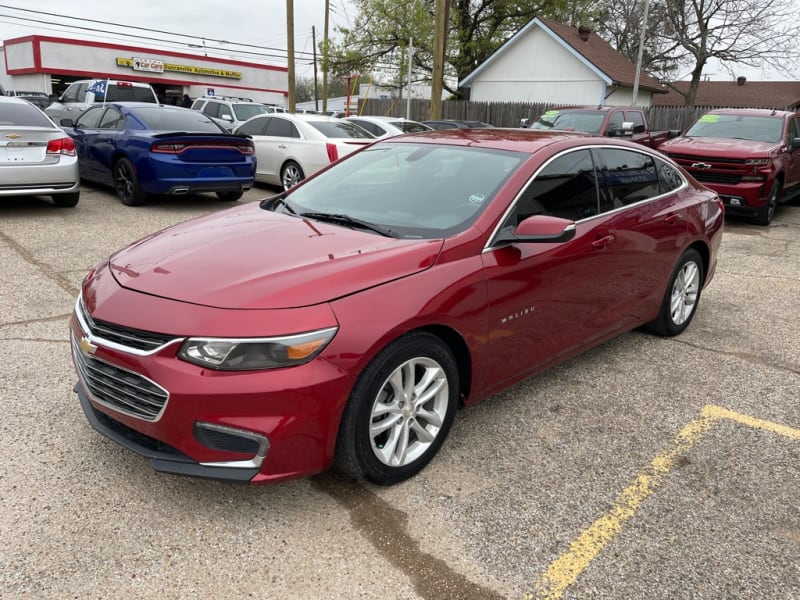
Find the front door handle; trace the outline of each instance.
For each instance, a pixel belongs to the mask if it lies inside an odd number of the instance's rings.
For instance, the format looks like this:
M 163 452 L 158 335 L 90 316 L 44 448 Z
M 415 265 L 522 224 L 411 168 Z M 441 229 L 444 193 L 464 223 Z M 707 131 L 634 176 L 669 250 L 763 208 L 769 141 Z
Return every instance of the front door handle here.
M 615 237 L 614 235 L 610 234 L 603 237 L 597 239 L 592 242 L 592 246 L 598 249 L 605 249 L 610 242 L 614 241 Z

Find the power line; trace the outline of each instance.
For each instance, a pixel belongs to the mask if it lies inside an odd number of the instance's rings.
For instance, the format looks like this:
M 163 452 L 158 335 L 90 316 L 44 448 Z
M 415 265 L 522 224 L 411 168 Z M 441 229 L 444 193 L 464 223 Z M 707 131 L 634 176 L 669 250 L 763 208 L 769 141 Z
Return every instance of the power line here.
M 36 10 L 19 8 L 7 5 L 0 5 L 0 8 L 8 9 L 26 13 L 99 24 L 104 25 L 186 38 L 196 41 L 204 41 L 246 48 L 254 48 L 260 50 L 268 50 L 285 53 L 284 49 L 230 41 L 192 34 L 188 34 L 144 27 L 125 25 L 117 23 Z M 95 33 L 103 33 L 131 38 L 170 44 L 181 44 L 179 42 L 146 36 L 115 31 L 100 30 L 89 27 L 22 17 L 11 14 L 0 14 L 0 17 L 10 18 L 19 20 L 47 24 L 76 30 L 89 31 Z M 234 50 L 239 53 L 246 53 L 257 56 L 287 59 L 286 53 L 277 55 L 262 52 L 258 53 L 241 50 Z M 297 53 L 313 56 L 313 52 L 301 52 Z

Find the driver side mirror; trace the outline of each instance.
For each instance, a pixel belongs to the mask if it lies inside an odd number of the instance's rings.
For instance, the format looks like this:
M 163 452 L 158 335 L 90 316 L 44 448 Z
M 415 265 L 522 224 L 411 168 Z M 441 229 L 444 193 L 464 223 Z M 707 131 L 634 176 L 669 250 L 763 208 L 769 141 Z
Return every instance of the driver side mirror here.
M 501 231 L 496 239 L 496 242 L 523 243 L 561 243 L 566 242 L 574 238 L 576 234 L 576 227 L 575 222 L 567 219 L 540 214 L 531 216 L 525 219 L 514 228 Z

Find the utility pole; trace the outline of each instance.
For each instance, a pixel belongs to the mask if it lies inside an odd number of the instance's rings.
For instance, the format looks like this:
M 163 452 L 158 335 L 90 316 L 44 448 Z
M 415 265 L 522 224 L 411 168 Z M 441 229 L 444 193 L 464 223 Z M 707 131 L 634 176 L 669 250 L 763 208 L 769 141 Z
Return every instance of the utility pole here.
M 329 13 L 330 7 L 329 0 L 325 0 L 324 17 L 323 47 L 322 66 L 322 111 L 327 113 L 328 83 L 328 52 L 329 20 Z
M 316 27 L 312 26 L 312 35 L 313 57 L 314 86 L 314 90 L 315 110 L 319 111 L 318 95 L 317 76 L 317 64 L 316 43 L 315 28 Z
M 633 88 L 631 105 L 636 106 L 638 94 L 643 53 L 648 16 L 650 0 L 644 0 L 644 12 L 640 35 L 639 45 L 636 65 L 635 68 L 634 84 Z
M 288 67 L 288 110 L 294 113 L 296 109 L 295 94 L 295 67 L 294 62 L 295 58 L 294 53 L 294 27 L 293 0 L 286 0 L 287 20 L 287 45 Z
M 436 9 L 435 32 L 432 78 L 431 105 L 431 119 L 440 119 L 442 114 L 442 102 L 441 100 L 443 88 L 444 68 L 447 45 L 449 18 L 449 0 L 436 0 Z
M 410 119 L 411 90 L 412 78 L 412 61 L 414 53 L 413 37 L 409 39 L 408 58 L 407 90 L 406 113 L 406 119 Z

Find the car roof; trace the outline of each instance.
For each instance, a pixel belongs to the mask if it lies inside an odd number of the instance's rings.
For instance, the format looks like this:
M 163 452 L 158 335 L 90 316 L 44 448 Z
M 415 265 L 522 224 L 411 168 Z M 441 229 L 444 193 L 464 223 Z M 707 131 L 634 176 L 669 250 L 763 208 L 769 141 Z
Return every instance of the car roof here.
M 416 134 L 405 134 L 382 140 L 383 143 L 400 143 L 443 144 L 533 153 L 542 148 L 551 144 L 562 141 L 566 142 L 573 141 L 578 145 L 582 143 L 596 143 L 606 145 L 616 145 L 643 150 L 642 146 L 628 141 L 590 135 L 582 132 L 507 128 L 481 128 L 479 129 L 442 129 L 426 132 L 422 135 Z
M 415 122 L 411 120 L 404 117 L 381 116 L 375 115 L 350 115 L 345 119 L 363 119 L 368 121 L 389 122 Z
M 15 96 L 0 96 L 0 102 L 5 103 L 33 105 L 22 97 Z
M 783 116 L 799 114 L 791 111 L 771 109 L 743 108 L 726 108 L 722 109 L 714 109 L 704 114 L 736 115 L 767 116 L 774 116 L 778 115 Z
M 285 118 L 308 122 L 312 121 L 335 122 L 340 122 L 340 119 L 326 115 L 315 114 L 311 113 L 266 113 L 263 115 L 257 115 L 261 117 L 272 117 Z
M 73 81 L 69 85 L 76 83 L 94 83 L 102 81 L 107 81 L 109 85 L 117 85 L 121 84 L 126 86 L 141 87 L 151 87 L 149 83 L 130 81 L 118 79 L 109 79 L 98 78 L 94 79 L 86 79 Z

